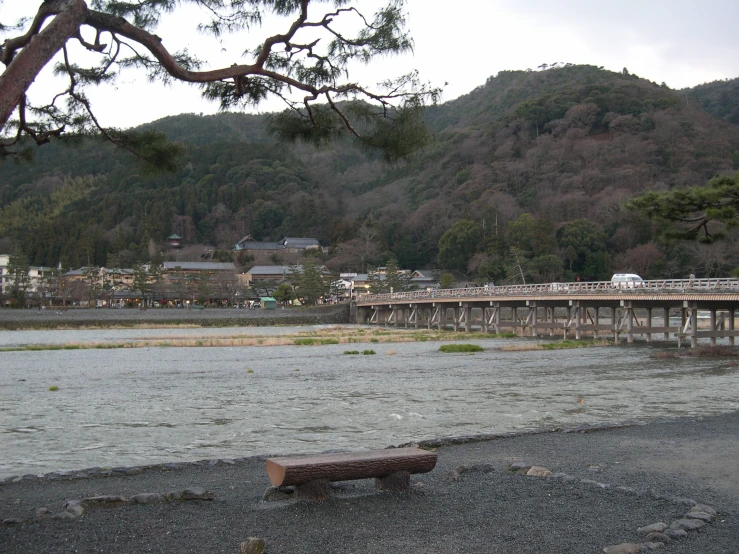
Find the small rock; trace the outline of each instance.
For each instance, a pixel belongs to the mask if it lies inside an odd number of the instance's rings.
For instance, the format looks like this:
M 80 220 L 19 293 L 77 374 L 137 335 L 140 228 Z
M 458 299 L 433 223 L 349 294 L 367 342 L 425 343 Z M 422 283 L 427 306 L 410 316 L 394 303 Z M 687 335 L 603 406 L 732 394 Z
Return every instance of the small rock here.
M 78 517 L 76 515 L 66 510 L 59 513 L 55 514 L 51 516 L 51 519 L 58 520 L 74 520 Z
M 294 493 L 294 489 L 286 489 L 286 488 L 270 486 L 266 490 L 261 500 L 268 502 L 288 500 L 293 498 Z
M 682 529 L 675 529 L 669 528 L 663 533 L 673 540 L 677 540 L 685 538 L 688 535 L 686 531 Z
M 129 501 L 133 504 L 149 504 L 162 503 L 167 501 L 166 497 L 164 495 L 156 493 L 141 493 L 131 497 Z
M 42 517 L 47 515 L 51 513 L 51 510 L 47 507 L 40 507 L 36 509 L 35 513 L 37 517 Z
M 519 472 L 524 472 L 528 471 L 531 467 L 531 466 L 522 462 L 514 462 L 510 464 L 509 463 L 508 469 L 509 471 L 516 472 L 521 471 Z
M 8 519 L 3 519 L 0 523 L 0 524 L 5 525 L 10 525 L 21 524 L 23 520 L 16 518 L 6 518 Z
M 653 524 L 642 527 L 637 528 L 637 532 L 641 534 L 661 533 L 667 529 L 668 525 L 663 522 L 659 522 Z
M 167 501 L 171 502 L 172 501 L 177 501 L 182 500 L 183 491 L 169 491 L 171 492 L 167 492 L 163 493 L 163 494 Z
M 641 545 L 640 544 L 640 549 L 645 550 L 656 550 L 664 546 L 665 545 L 661 542 L 648 542 Z
M 690 531 L 698 529 L 706 525 L 705 522 L 698 519 L 691 519 L 683 518 L 675 521 L 670 524 L 670 529 L 682 529 L 686 531 Z
M 695 512 L 691 511 L 686 514 L 684 518 L 691 519 L 695 519 L 703 521 L 709 523 L 714 520 L 714 516 L 706 512 L 701 512 L 697 511 Z
M 254 537 L 250 537 L 245 541 L 239 544 L 238 554 L 263 554 L 265 550 L 265 540 L 260 538 Z
M 537 466 L 531 466 L 529 470 L 526 473 L 527 476 L 542 477 L 550 477 L 553 473 L 548 469 L 543 467 Z
M 601 466 L 596 464 L 591 464 L 587 469 L 588 471 L 595 472 L 601 472 L 602 470 Z
M 622 543 L 622 544 L 610 546 L 603 548 L 603 552 L 606 554 L 634 554 L 640 551 L 639 545 L 632 543 Z
M 687 498 L 676 497 L 672 499 L 672 501 L 678 504 L 680 504 L 688 506 L 695 506 L 698 504 L 695 500 Z
M 712 507 L 708 505 L 702 504 L 695 504 L 690 510 L 690 512 L 703 512 L 715 516 L 717 515 L 717 511 Z
M 665 534 L 661 532 L 652 532 L 646 536 L 645 540 L 649 542 L 657 542 L 666 544 L 671 542 L 671 538 Z
M 215 495 L 203 488 L 197 487 L 186 489 L 182 491 L 182 500 L 215 500 Z
M 82 499 L 80 503 L 84 505 L 87 504 L 112 504 L 127 503 L 128 501 L 125 497 L 121 496 L 109 495 L 102 495 L 100 496 L 90 497 Z
M 76 500 L 71 500 L 73 501 L 68 501 L 64 503 L 64 510 L 72 514 L 76 517 L 83 515 L 84 509 L 80 503 L 80 502 Z

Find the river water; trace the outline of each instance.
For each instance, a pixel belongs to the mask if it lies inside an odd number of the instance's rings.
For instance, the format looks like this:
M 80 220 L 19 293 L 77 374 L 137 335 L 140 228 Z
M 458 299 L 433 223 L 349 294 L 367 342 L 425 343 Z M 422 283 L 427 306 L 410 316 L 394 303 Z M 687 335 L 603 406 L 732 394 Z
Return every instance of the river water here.
M 178 347 L 0 352 L 0 478 L 20 474 L 220 458 L 381 447 L 429 438 L 692 415 L 715 414 L 739 409 L 736 391 L 739 369 L 732 359 L 702 358 L 655 359 L 650 357 L 660 346 L 641 345 L 571 350 L 507 352 L 498 349 L 514 340 L 472 340 L 487 350 L 474 354 L 441 354 L 438 342 L 252 347 Z M 192 329 L 0 332 L 0 345 L 10 345 L 81 341 L 102 342 L 189 334 L 249 335 L 252 330 Z M 297 329 L 258 328 L 253 333 L 280 335 Z M 343 355 L 348 346 L 356 350 L 375 349 L 376 355 Z

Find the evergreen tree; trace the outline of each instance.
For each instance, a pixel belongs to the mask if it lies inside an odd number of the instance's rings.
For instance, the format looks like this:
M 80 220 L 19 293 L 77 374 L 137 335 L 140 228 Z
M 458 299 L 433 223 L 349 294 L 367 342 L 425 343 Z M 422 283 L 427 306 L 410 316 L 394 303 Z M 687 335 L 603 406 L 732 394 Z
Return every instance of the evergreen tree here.
M 327 294 L 328 290 L 327 282 L 323 274 L 323 267 L 314 263 L 306 263 L 301 266 L 292 266 L 290 278 L 295 290 L 295 293 L 302 304 L 311 305 L 317 304 L 319 299 Z
M 385 279 L 383 283 L 383 287 L 386 292 L 405 292 L 413 289 L 414 286 L 411 280 L 411 274 L 406 271 L 402 271 L 398 268 L 397 261 L 393 258 L 391 258 L 387 261 L 386 266 Z
M 40 145 L 69 134 L 87 135 L 96 134 L 161 168 L 175 169 L 174 158 L 180 150 L 165 140 L 163 135 L 152 131 L 136 132 L 100 127 L 86 89 L 105 83 L 115 82 L 121 70 L 133 67 L 146 71 L 150 79 L 167 83 L 174 80 L 199 86 L 205 99 L 218 102 L 222 110 L 257 105 L 268 96 L 284 100 L 287 109 L 272 120 L 273 131 L 282 138 L 320 144 L 341 136 L 353 136 L 358 143 L 381 151 L 390 159 L 406 156 L 430 139 L 420 113 L 425 101 L 437 99 L 439 92 L 422 85 L 414 72 L 385 82 L 375 89 L 351 80 L 348 70 L 354 63 L 388 55 L 406 53 L 412 50 L 412 41 L 405 28 L 405 15 L 402 0 L 392 0 L 372 17 L 363 15 L 349 0 L 332 3 L 342 8 L 321 10 L 322 2 L 271 0 L 196 0 L 207 16 L 196 24 L 197 30 L 218 37 L 231 34 L 240 35 L 247 60 L 222 67 L 201 70 L 201 65 L 210 65 L 187 52 L 169 52 L 166 46 L 172 42 L 153 33 L 159 22 L 184 9 L 189 2 L 155 0 L 124 2 L 117 0 L 48 0 L 28 5 L 25 21 L 16 27 L 0 20 L 0 29 L 9 35 L 0 52 L 0 61 L 6 66 L 0 77 L 0 133 L 9 139 L 0 142 L 0 155 L 19 154 L 27 144 L 26 139 Z M 69 81 L 51 94 L 54 99 L 48 105 L 32 105 L 26 93 L 42 69 L 56 58 L 56 71 Z M 274 34 L 259 44 L 248 45 L 250 31 L 269 13 L 282 19 L 284 33 Z M 87 57 L 80 57 L 65 45 L 76 37 L 85 46 Z M 97 36 L 94 43 L 84 41 L 87 36 Z M 355 98 L 363 101 L 335 102 Z M 108 38 L 101 44 L 101 34 Z M 357 26 L 355 33 L 346 31 Z
M 9 257 L 7 271 L 12 284 L 10 291 L 11 302 L 14 307 L 24 307 L 26 303 L 26 298 L 27 292 L 30 287 L 29 266 L 27 258 L 17 247 L 14 254 Z

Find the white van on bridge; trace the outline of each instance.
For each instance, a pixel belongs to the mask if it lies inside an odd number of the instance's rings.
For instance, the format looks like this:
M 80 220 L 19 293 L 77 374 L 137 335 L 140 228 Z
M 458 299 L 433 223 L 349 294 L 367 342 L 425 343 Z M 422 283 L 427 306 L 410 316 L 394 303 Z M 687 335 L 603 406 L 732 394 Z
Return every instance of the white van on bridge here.
M 611 279 L 611 283 L 612 287 L 617 288 L 634 288 L 642 286 L 643 282 L 642 278 L 636 274 L 622 273 L 618 273 L 613 275 Z

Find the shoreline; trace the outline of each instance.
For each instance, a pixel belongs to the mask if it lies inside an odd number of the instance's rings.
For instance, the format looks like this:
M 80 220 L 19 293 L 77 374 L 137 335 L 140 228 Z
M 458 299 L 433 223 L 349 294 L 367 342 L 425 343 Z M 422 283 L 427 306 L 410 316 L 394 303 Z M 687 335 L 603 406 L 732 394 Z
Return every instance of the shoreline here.
M 681 517 L 694 503 L 709 504 L 720 513 L 715 521 L 660 550 L 670 553 L 714 554 L 735 553 L 739 535 L 739 470 L 735 462 L 739 453 L 739 411 L 720 415 L 550 430 L 536 430 L 490 436 L 448 437 L 421 442 L 438 449 L 439 463 L 431 473 L 412 477 L 414 487 L 405 493 L 376 493 L 368 480 L 336 484 L 333 499 L 320 503 L 294 501 L 264 502 L 262 496 L 268 484 L 263 455 L 234 460 L 165 464 L 128 473 L 117 467 L 106 474 L 44 480 L 23 478 L 0 485 L 0 520 L 19 518 L 26 523 L 0 525 L 0 544 L 5 544 L 8 552 L 178 552 L 236 552 L 239 543 L 254 535 L 266 539 L 266 553 L 359 552 L 504 552 L 511 554 L 599 552 L 608 545 L 644 542 L 636 528 Z M 214 499 L 146 505 L 123 504 L 88 510 L 73 521 L 51 520 L 37 515 L 42 507 L 58 513 L 65 500 L 101 495 L 137 495 L 201 487 L 213 494 Z M 537 478 L 510 471 L 511 464 L 543 466 L 554 473 L 550 478 Z
M 23 481 L 55 481 L 61 479 L 71 480 L 113 476 L 136 475 L 146 471 L 165 470 L 190 466 L 204 466 L 231 465 L 244 462 L 251 459 L 263 459 L 276 456 L 287 457 L 307 455 L 303 453 L 262 453 L 238 458 L 217 458 L 178 462 L 169 462 L 128 466 L 110 466 L 48 472 L 36 474 L 12 475 L 0 478 L 0 486 Z M 677 418 L 662 418 L 647 422 L 627 420 L 610 424 L 598 424 L 570 427 L 529 429 L 500 433 L 483 433 L 470 435 L 450 436 L 422 440 L 394 445 L 387 445 L 385 449 L 400 448 L 414 446 L 431 450 L 444 447 L 528 436 L 549 434 L 588 433 L 661 423 L 677 423 L 683 420 L 692 422 L 696 417 L 681 417 Z M 336 452 L 335 450 L 314 452 L 318 454 Z
M 0 309 L 0 330 L 108 329 L 118 328 L 175 327 L 189 326 L 196 327 L 234 327 L 329 324 L 350 322 L 350 308 L 348 304 L 314 307 L 305 307 L 271 310 L 258 310 L 223 308 L 209 308 L 201 310 L 189 310 L 169 308 L 154 308 L 146 310 L 131 309 L 87 308 L 71 308 L 63 310 Z

